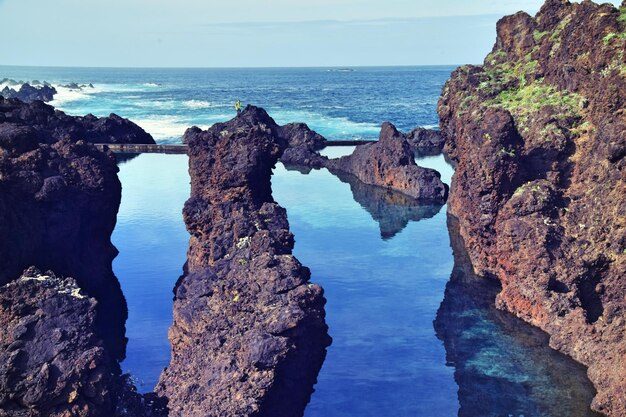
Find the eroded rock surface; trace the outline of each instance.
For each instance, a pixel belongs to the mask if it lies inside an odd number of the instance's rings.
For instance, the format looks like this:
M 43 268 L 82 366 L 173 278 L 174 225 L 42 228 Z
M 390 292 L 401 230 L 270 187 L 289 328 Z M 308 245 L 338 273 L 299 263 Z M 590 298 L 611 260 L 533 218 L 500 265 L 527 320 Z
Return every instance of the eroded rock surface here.
M 460 232 L 466 243 L 473 266 L 479 275 L 497 277 L 503 285 L 497 299 L 498 306 L 550 333 L 550 345 L 589 367 L 587 372 L 599 392 L 593 402 L 593 409 L 611 416 L 626 415 L 626 232 L 626 187 L 624 181 L 626 145 L 626 32 L 626 2 L 620 10 L 608 4 L 598 5 L 588 1 L 570 4 L 566 1 L 548 0 L 534 18 L 522 12 L 499 21 L 496 45 L 482 66 L 467 66 L 457 69 L 445 86 L 438 108 L 442 130 L 447 137 L 446 150 L 457 163 L 448 209 L 460 220 Z
M 445 142 L 445 137 L 441 131 L 419 127 L 418 127 L 404 135 L 411 148 L 416 154 L 423 155 L 435 155 L 442 152 Z
M 324 318 L 324 301 L 322 288 L 308 281 L 311 273 L 292 254 L 294 241 L 289 229 L 285 210 L 273 201 L 271 190 L 271 171 L 287 144 L 280 129 L 262 109 L 250 106 L 228 123 L 217 124 L 205 131 L 196 128 L 187 130 L 185 141 L 189 144 L 191 195 L 184 208 L 184 218 L 191 236 L 185 273 L 175 288 L 174 321 L 169 333 L 172 349 L 172 360 L 162 375 L 156 391 L 169 399 L 170 416 L 302 416 L 325 355 L 325 347 L 330 343 Z
M 395 190 L 423 202 L 443 204 L 447 200 L 448 186 L 441 181 L 439 173 L 432 169 L 420 167 L 415 163 L 414 155 L 404 136 L 391 123 L 383 123 L 381 131 L 379 141 L 375 143 L 358 146 L 352 154 L 335 159 L 328 160 L 325 164 L 329 169 L 349 173 L 365 183 Z
M 39 101 L 28 104 L 16 99 L 5 99 L 0 96 L 0 137 L 5 136 L 7 131 L 20 130 L 25 138 L 41 143 L 52 143 L 60 139 L 69 138 L 75 141 L 81 140 L 92 143 L 120 143 L 155 144 L 153 138 L 140 127 L 128 120 L 113 114 L 105 118 L 99 118 L 90 114 L 86 116 L 69 116 L 51 106 Z
M 124 349 L 124 323 L 126 319 L 126 304 L 118 282 L 112 271 L 112 262 L 118 252 L 110 241 L 121 197 L 121 186 L 117 176 L 118 169 L 113 156 L 99 151 L 90 144 L 62 140 L 50 145 L 37 143 L 30 134 L 31 128 L 18 128 L 7 135 L 5 130 L 0 130 L 0 254 L 0 285 L 13 280 L 26 268 L 33 265 L 42 270 L 51 270 L 60 275 L 74 277 L 84 291 L 98 300 L 102 319 L 101 330 L 112 334 L 102 335 L 121 356 Z

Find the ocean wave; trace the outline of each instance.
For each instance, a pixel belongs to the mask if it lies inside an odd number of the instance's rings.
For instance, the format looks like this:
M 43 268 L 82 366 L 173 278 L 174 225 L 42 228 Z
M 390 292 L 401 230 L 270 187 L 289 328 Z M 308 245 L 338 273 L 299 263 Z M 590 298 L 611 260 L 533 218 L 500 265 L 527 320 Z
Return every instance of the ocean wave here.
M 150 87 L 160 87 L 163 85 L 159 83 L 144 83 L 143 86 Z
M 92 89 L 88 88 L 80 90 L 67 88 L 68 87 L 62 87 L 58 85 L 54 85 L 55 89 L 57 90 L 57 94 L 55 94 L 53 100 L 49 103 L 57 108 L 61 109 L 67 104 L 76 101 L 87 100 L 91 99 L 91 95 L 95 93 L 96 89 Z
M 210 108 L 227 107 L 227 105 L 223 104 L 213 104 L 207 101 L 201 100 L 197 100 L 191 99 L 193 100 L 187 100 L 182 102 L 183 106 L 184 106 L 190 109 L 203 109 Z
M 161 116 L 154 116 L 143 118 L 132 118 L 132 121 L 141 127 L 147 132 L 151 134 L 156 142 L 165 143 L 180 143 L 184 132 L 190 127 L 195 125 L 202 129 L 206 129 L 211 125 L 195 123 L 189 120 L 179 116 L 169 116 L 163 115 Z
M 362 139 L 372 139 L 378 136 L 380 129 L 380 125 L 376 123 L 362 122 L 353 121 L 347 117 L 335 117 L 305 110 L 283 111 L 285 110 L 276 109 L 269 112 L 279 124 L 284 124 L 294 122 L 304 122 L 312 129 L 329 139 L 341 138 Z

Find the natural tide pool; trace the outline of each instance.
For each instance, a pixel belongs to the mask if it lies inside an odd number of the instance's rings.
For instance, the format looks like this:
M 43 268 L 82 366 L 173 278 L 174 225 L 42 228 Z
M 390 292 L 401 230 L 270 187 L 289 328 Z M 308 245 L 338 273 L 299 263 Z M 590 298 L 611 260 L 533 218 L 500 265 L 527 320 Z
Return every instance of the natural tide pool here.
M 545 334 L 492 307 L 497 287 L 470 274 L 452 219 L 448 219 L 445 207 L 406 207 L 394 199 L 385 200 L 377 190 L 338 178 L 323 169 L 306 174 L 277 165 L 272 180 L 274 198 L 287 209 L 291 229 L 296 239 L 294 254 L 312 271 L 312 280 L 325 287 L 327 319 L 332 341 L 305 417 L 374 416 L 593 416 L 588 407 L 594 394 L 583 367 L 548 348 Z M 113 239 L 120 253 L 113 266 L 129 304 L 127 359 L 122 364 L 124 371 L 132 374 L 141 392 L 151 391 L 169 360 L 167 331 L 172 319 L 172 290 L 185 262 L 188 236 L 182 220 L 181 209 L 190 192 L 186 156 L 144 154 L 119 165 L 124 194 Z M 447 183 L 453 171 L 440 156 L 420 159 L 420 164 L 438 169 Z

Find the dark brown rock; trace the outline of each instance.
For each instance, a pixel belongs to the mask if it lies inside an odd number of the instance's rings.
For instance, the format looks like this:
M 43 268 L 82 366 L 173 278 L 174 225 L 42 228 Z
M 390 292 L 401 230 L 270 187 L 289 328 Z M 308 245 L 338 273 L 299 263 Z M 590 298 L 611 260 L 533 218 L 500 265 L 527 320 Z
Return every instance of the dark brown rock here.
M 442 152 L 445 142 L 445 137 L 441 131 L 417 127 L 405 135 L 405 137 L 413 151 L 418 155 L 434 155 L 439 154 Z
M 594 409 L 612 417 L 626 414 L 626 342 L 624 328 L 626 321 L 626 187 L 624 183 L 624 156 L 626 152 L 626 60 L 623 55 L 626 39 L 624 13 L 608 4 L 599 5 L 587 0 L 579 4 L 558 0 L 549 0 L 534 18 L 521 13 L 498 22 L 498 41 L 483 65 L 458 68 L 446 84 L 438 107 L 442 130 L 447 138 L 445 150 L 457 163 L 449 203 L 449 211 L 459 218 L 460 229 L 475 271 L 480 275 L 497 277 L 503 285 L 496 305 L 545 330 L 551 336 L 550 345 L 589 367 L 588 374 L 599 392 L 592 403 Z
M 95 331 L 96 301 L 81 291 L 74 280 L 58 278 L 51 273 L 43 274 L 31 267 L 20 278 L 0 287 L 0 416 L 111 416 L 116 409 L 110 389 L 117 365 L 107 354 Z
M 231 122 L 214 125 L 208 130 L 191 129 L 185 134 L 189 149 L 192 190 L 184 210 L 185 221 L 191 236 L 185 273 L 175 288 L 174 321 L 169 333 L 172 349 L 172 360 L 162 375 L 156 392 L 168 398 L 170 416 L 302 416 L 325 355 L 325 347 L 330 343 L 324 319 L 324 301 L 322 288 L 309 282 L 310 272 L 291 254 L 294 240 L 289 228 L 285 210 L 275 203 L 271 194 L 271 171 L 287 144 L 273 120 L 261 109 L 249 106 Z
M 155 144 L 153 138 L 140 127 L 128 120 L 113 114 L 105 118 L 99 118 L 92 115 L 82 116 L 70 116 L 40 101 L 36 101 L 28 104 L 16 99 L 5 99 L 0 96 L 0 137 L 4 135 L 5 129 L 12 129 L 16 127 L 26 127 L 32 129 L 37 138 L 38 142 L 50 144 L 60 139 L 69 138 L 75 141 L 81 140 L 92 143 L 118 143 Z
M 47 102 L 53 100 L 54 96 L 58 91 L 53 87 L 48 85 L 41 85 L 35 86 L 28 83 L 23 83 L 18 91 L 7 86 L 0 93 L 0 95 L 7 99 L 12 98 L 18 99 L 27 103 L 31 103 L 37 100 Z
M 443 204 L 447 199 L 448 187 L 440 179 L 440 174 L 434 170 L 417 166 L 414 159 L 414 155 L 408 143 L 402 134 L 390 123 L 383 123 L 378 143 L 359 145 L 352 154 L 327 161 L 326 165 L 329 169 L 345 172 L 353 175 L 365 183 L 395 190 L 419 201 Z
M 82 289 L 90 296 L 99 300 L 98 309 L 102 312 L 101 335 L 121 357 L 124 350 L 124 324 L 126 317 L 126 304 L 118 282 L 112 271 L 112 262 L 118 252 L 110 241 L 121 197 L 121 186 L 117 176 L 118 169 L 112 155 L 103 153 L 85 142 L 74 143 L 64 139 L 51 145 L 37 145 L 32 138 L 33 129 L 21 127 L 11 131 L 11 140 L 0 134 L 0 232 L 0 285 L 17 278 L 25 268 L 33 265 L 42 270 L 51 270 L 60 275 L 74 277 Z

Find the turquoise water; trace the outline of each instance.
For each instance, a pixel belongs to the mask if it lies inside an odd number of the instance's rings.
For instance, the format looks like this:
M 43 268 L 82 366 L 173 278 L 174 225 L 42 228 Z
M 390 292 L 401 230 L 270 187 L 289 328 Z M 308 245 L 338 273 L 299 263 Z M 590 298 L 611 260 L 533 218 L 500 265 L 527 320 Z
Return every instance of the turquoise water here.
M 327 320 L 333 340 L 305 416 L 310 417 L 378 416 L 588 416 L 593 391 L 581 367 L 547 347 L 547 336 L 492 307 L 497 288 L 471 275 L 445 208 L 387 204 L 377 189 L 335 177 L 325 170 L 302 173 L 277 165 L 272 181 L 275 199 L 286 208 L 296 241 L 294 254 L 312 270 L 312 280 L 325 287 Z M 280 122 L 303 121 L 333 140 L 376 136 L 380 122 L 389 119 L 406 131 L 417 125 L 436 125 L 435 104 L 451 67 L 358 69 L 344 74 L 323 69 L 269 70 L 133 70 L 0 68 L 0 77 L 96 84 L 94 91 L 77 93 L 64 91 L 56 104 L 71 114 L 115 112 L 139 122 L 161 142 L 177 142 L 185 128 L 192 124 L 206 125 L 233 117 L 230 104 L 236 97 L 264 106 Z M 143 155 L 119 164 L 123 195 L 113 240 L 120 252 L 113 266 L 128 302 L 127 349 L 123 369 L 131 374 L 141 392 L 151 391 L 169 360 L 168 328 L 172 319 L 172 290 L 185 262 L 188 236 L 182 220 L 181 209 L 190 192 L 186 155 Z M 438 169 L 448 184 L 453 171 L 440 156 L 420 159 L 418 163 Z M 331 156 L 351 151 L 350 147 L 328 149 Z

